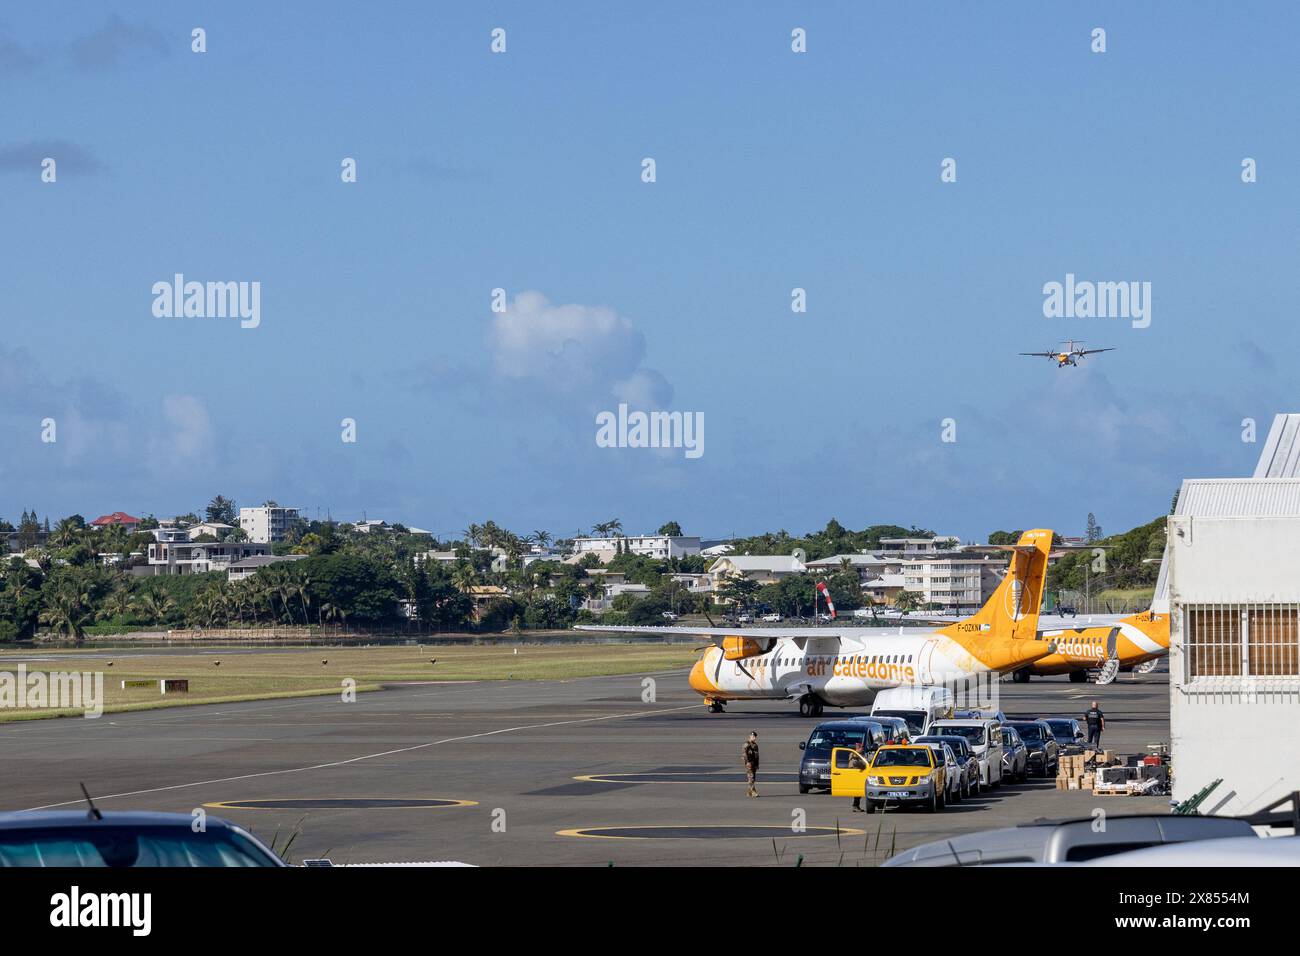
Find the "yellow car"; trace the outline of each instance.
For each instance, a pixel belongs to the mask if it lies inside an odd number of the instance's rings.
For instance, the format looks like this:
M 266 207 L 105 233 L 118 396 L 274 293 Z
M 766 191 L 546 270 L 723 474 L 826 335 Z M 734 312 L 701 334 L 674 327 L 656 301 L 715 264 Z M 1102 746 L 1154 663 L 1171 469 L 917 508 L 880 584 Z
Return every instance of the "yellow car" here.
M 836 748 L 832 751 L 831 768 L 831 796 L 852 797 L 865 797 L 865 808 L 869 813 L 889 802 L 919 804 L 930 812 L 945 807 L 946 781 L 946 767 L 933 748 L 925 745 L 884 745 L 867 757 L 850 748 Z

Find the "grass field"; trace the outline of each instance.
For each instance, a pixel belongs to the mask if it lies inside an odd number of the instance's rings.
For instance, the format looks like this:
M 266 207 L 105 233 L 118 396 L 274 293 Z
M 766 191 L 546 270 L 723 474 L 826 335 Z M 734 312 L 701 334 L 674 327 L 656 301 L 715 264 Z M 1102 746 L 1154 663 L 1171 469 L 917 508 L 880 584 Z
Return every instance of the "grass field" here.
M 586 644 L 581 645 L 455 646 L 290 649 L 252 653 L 224 653 L 220 647 L 201 654 L 150 654 L 140 651 L 0 650 L 0 674 L 15 675 L 21 658 L 40 658 L 23 662 L 28 672 L 102 672 L 105 713 L 174 706 L 342 693 L 345 679 L 355 680 L 358 692 L 378 690 L 383 684 L 418 681 L 517 680 L 548 680 L 611 675 L 688 667 L 699 655 L 688 645 Z M 0 722 L 59 716 L 81 716 L 83 710 L 0 706 Z M 121 681 L 163 679 L 188 679 L 189 693 L 162 695 L 156 683 L 149 687 L 121 687 Z

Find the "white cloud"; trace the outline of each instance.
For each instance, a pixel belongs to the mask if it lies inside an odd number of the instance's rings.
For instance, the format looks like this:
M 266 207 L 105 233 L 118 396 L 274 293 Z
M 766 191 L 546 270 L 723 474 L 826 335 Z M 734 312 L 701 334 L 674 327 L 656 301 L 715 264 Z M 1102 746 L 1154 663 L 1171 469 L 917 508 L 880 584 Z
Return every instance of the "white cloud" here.
M 487 338 L 494 369 L 500 377 L 589 401 L 605 401 L 614 396 L 634 404 L 655 405 L 670 400 L 673 389 L 659 372 L 642 366 L 646 351 L 645 337 L 629 320 L 608 307 L 577 304 L 554 305 L 541 292 L 527 291 L 518 294 L 503 313 L 494 315 Z

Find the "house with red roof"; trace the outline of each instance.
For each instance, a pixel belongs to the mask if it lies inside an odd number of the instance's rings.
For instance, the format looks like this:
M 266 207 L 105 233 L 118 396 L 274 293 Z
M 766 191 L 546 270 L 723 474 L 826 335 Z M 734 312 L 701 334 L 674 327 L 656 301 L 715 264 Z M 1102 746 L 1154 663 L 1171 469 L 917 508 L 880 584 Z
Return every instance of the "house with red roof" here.
M 123 512 L 119 511 L 111 514 L 101 516 L 90 522 L 91 527 L 102 528 L 115 525 L 123 526 L 127 531 L 133 533 L 138 529 L 142 519 L 135 517 Z

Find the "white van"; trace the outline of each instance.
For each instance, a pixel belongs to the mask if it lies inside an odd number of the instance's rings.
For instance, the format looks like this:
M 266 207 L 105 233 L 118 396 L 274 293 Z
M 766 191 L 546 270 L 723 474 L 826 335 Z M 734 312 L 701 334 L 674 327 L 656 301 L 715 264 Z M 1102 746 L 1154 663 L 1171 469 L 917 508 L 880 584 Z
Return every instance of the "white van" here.
M 959 735 L 966 739 L 979 763 L 981 782 L 985 788 L 999 787 L 1002 781 L 1002 758 L 1003 750 L 1001 722 L 993 718 L 971 718 L 967 719 L 945 719 L 934 722 L 928 733 L 938 735 Z
M 888 688 L 879 692 L 873 702 L 871 716 L 899 717 L 906 720 L 912 737 L 928 734 L 934 721 L 951 716 L 953 709 L 953 696 L 950 689 L 942 687 L 917 687 Z

